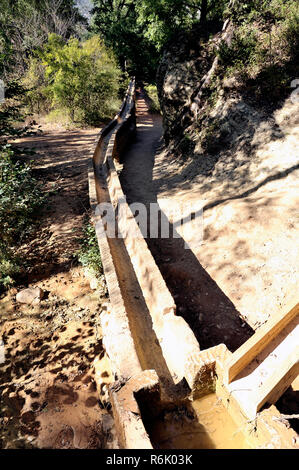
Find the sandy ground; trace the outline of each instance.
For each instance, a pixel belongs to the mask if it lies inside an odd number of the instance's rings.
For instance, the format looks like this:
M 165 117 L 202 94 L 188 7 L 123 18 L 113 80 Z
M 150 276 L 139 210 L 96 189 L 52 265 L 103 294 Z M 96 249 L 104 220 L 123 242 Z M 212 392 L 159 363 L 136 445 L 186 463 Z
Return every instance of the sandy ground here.
M 176 231 L 179 238 L 147 238 L 148 245 L 176 302 L 178 312 L 190 325 L 203 349 L 225 342 L 232 351 L 236 349 L 254 332 L 243 320 L 233 304 L 204 268 L 192 250 L 185 249 L 184 238 Z M 163 193 L 157 183 L 166 182 L 171 176 L 167 171 L 170 167 L 162 148 L 162 121 L 160 116 L 149 114 L 145 97 L 142 93 L 137 102 L 137 123 L 138 129 L 136 141 L 128 150 L 123 159 L 123 165 L 119 168 L 120 180 L 129 203 L 136 202 L 141 202 L 146 204 L 158 202 L 165 214 L 167 207 L 176 197 L 179 191 L 179 187 Z M 197 241 L 198 233 L 191 232 L 191 238 Z M 189 193 L 189 197 L 193 196 Z
M 182 201 L 204 200 L 204 234 L 203 243 L 190 231 L 189 236 L 192 251 L 204 268 L 234 304 L 242 316 L 251 327 L 256 329 L 268 319 L 272 313 L 281 311 L 287 303 L 293 299 L 295 304 L 297 298 L 299 250 L 298 243 L 298 167 L 299 159 L 298 142 L 299 136 L 298 105 L 288 100 L 283 107 L 274 113 L 272 122 L 261 122 L 255 131 L 251 143 L 252 152 L 243 151 L 223 158 L 206 174 L 205 169 L 205 161 L 197 161 L 192 168 L 189 161 L 180 167 L 169 165 L 168 157 L 162 152 L 157 156 L 154 171 L 154 183 L 160 196 Z
M 82 236 L 82 224 L 88 212 L 88 196 L 87 163 L 91 147 L 98 133 L 98 129 L 64 131 L 56 129 L 46 129 L 43 134 L 20 140 L 19 144 L 29 148 L 35 148 L 34 165 L 35 176 L 43 183 L 44 191 L 52 191 L 47 204 L 42 210 L 36 231 L 20 249 L 20 255 L 24 263 L 23 286 L 19 285 L 0 298 L 0 335 L 4 342 L 5 362 L 0 365 L 0 385 L 1 397 L 0 420 L 0 448 L 21 448 L 25 447 L 54 448 L 117 448 L 106 388 L 111 381 L 110 367 L 103 349 L 98 316 L 105 307 L 107 297 L 104 284 L 98 291 L 92 291 L 82 268 L 76 265 L 74 254 L 79 247 L 78 239 Z M 33 306 L 17 304 L 15 300 L 16 293 L 24 287 L 37 287 L 44 289 L 45 296 L 39 305 Z
M 174 231 L 175 238 L 147 239 L 148 244 L 167 284 L 176 301 L 178 313 L 183 316 L 193 330 L 202 349 L 223 343 L 233 352 L 274 314 L 297 302 L 298 266 L 299 257 L 298 242 L 298 142 L 299 134 L 297 105 L 289 101 L 274 114 L 274 123 L 263 122 L 259 125 L 253 137 L 254 154 L 231 155 L 226 166 L 222 159 L 213 171 L 207 171 L 207 161 L 176 162 L 162 145 L 162 122 L 159 116 L 149 114 L 145 97 L 142 92 L 137 99 L 137 117 L 138 133 L 136 141 L 128 150 L 119 169 L 121 182 L 129 202 L 158 203 L 162 211 L 162 216 Z M 276 404 L 280 412 L 288 414 L 298 414 L 298 379 L 292 385 Z M 179 227 L 175 215 L 171 218 L 171 210 L 178 205 L 185 216 L 194 211 L 194 221 Z M 203 219 L 196 220 L 200 214 L 199 208 L 203 208 Z M 298 432 L 298 423 L 292 419 L 292 425 Z
M 249 158 L 241 165 L 234 165 L 234 157 L 227 166 L 219 161 L 212 172 L 202 168 L 202 162 L 175 162 L 162 147 L 162 122 L 159 116 L 149 114 L 144 95 L 138 98 L 138 132 L 136 140 L 124 156 L 123 164 L 118 166 L 121 182 L 129 202 L 159 202 L 166 215 L 169 206 L 179 203 L 204 201 L 204 236 L 202 241 L 199 226 L 189 223 L 188 230 L 176 229 L 176 238 L 147 239 L 150 248 L 182 315 L 193 329 L 202 349 L 224 342 L 232 352 L 275 312 L 280 310 L 294 293 L 298 279 L 298 226 L 296 177 L 298 172 L 298 130 L 293 105 L 289 103 L 274 115 L 279 131 L 275 139 L 265 123 L 257 128 L 254 136 L 256 147 L 255 158 Z M 105 386 L 111 381 L 109 365 L 103 351 L 98 317 L 107 299 L 91 291 L 81 269 L 75 266 L 73 255 L 78 246 L 78 235 L 88 208 L 87 165 L 88 152 L 97 132 L 93 130 L 56 131 L 23 140 L 24 145 L 37 148 L 38 152 L 35 161 L 36 174 L 44 183 L 45 190 L 56 189 L 49 200 L 49 206 L 43 212 L 38 230 L 31 242 L 24 244 L 21 251 L 27 270 L 24 286 L 40 286 L 46 291 L 46 297 L 38 307 L 21 307 L 14 302 L 16 290 L 12 290 L 0 300 L 1 332 L 5 346 L 6 362 L 0 366 L 1 413 L 0 418 L 0 441 L 2 447 L 85 448 L 116 447 Z M 281 404 L 289 411 L 291 402 L 284 396 Z
M 177 204 L 186 204 L 188 213 L 190 203 L 194 203 L 196 209 L 204 206 L 203 229 L 203 239 L 201 235 L 201 225 L 189 223 L 183 229 L 177 228 L 178 234 L 189 243 L 189 250 L 182 249 L 182 240 L 156 240 L 148 241 L 161 270 L 178 302 L 182 315 L 188 315 L 187 308 L 193 303 L 191 316 L 195 325 L 197 315 L 201 329 L 208 328 L 208 323 L 222 331 L 208 341 L 206 334 L 198 336 L 204 344 L 224 341 L 233 350 L 240 339 L 233 339 L 233 334 L 243 336 L 235 316 L 241 317 L 246 324 L 244 338 L 261 325 L 275 312 L 279 312 L 292 298 L 296 303 L 296 286 L 298 282 L 298 203 L 299 196 L 297 184 L 299 155 L 298 150 L 299 129 L 298 124 L 298 105 L 289 101 L 274 114 L 275 123 L 261 122 L 253 137 L 254 154 L 233 155 L 228 158 L 227 168 L 222 160 L 207 175 L 204 169 L 206 162 L 179 162 L 171 160 L 171 156 L 161 147 L 162 124 L 159 117 L 148 114 L 143 96 L 138 101 L 138 126 L 139 136 L 124 158 L 124 163 L 120 179 L 130 202 L 159 202 L 161 208 Z M 229 333 L 231 326 L 235 330 Z M 178 283 L 175 287 L 175 277 Z

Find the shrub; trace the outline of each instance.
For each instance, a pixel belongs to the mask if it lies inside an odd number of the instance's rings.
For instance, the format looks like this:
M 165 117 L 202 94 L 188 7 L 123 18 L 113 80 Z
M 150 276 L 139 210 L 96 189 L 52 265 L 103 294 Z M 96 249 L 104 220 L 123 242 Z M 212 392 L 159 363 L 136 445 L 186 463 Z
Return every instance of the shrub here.
M 37 182 L 33 177 L 29 164 L 24 164 L 16 158 L 17 150 L 12 150 L 10 146 L 6 145 L 0 149 L 0 290 L 3 288 L 13 284 L 15 275 L 20 271 L 18 258 L 15 254 L 17 247 L 32 228 L 35 218 L 36 212 L 44 201 L 45 197 L 42 193 L 41 189 Z
M 24 120 L 25 116 L 22 112 L 22 102 L 26 93 L 26 89 L 15 80 L 6 84 L 5 91 L 5 103 L 0 104 L 0 149 L 2 144 L 6 141 L 8 137 L 17 137 L 22 135 L 26 135 L 28 128 L 26 127 L 17 127 L 16 123 Z
M 0 241 L 0 291 L 7 287 L 11 286 L 14 282 L 14 278 L 20 271 L 18 258 L 14 255 L 10 249 L 4 243 Z
M 38 52 L 38 58 L 31 59 L 30 64 L 24 83 L 34 83 L 28 94 L 28 102 L 32 111 L 38 111 L 49 108 L 49 104 L 55 109 L 66 111 L 69 115 L 71 120 L 86 124 L 98 124 L 106 119 L 110 119 L 118 109 L 120 104 L 118 94 L 120 86 L 121 72 L 117 65 L 112 53 L 104 45 L 97 35 L 82 43 L 78 39 L 72 38 L 66 43 L 57 35 L 51 34 L 46 44 Z
M 288 46 L 289 52 L 294 58 L 294 62 L 298 62 L 299 38 L 299 4 L 294 4 L 289 7 L 288 13 L 284 22 L 282 35 L 286 42 Z
M 245 3 L 236 2 L 231 12 L 235 25 L 234 38 L 229 46 L 223 42 L 220 46 L 218 53 L 224 76 L 233 76 L 238 79 L 239 85 L 247 87 L 251 94 L 259 99 L 263 98 L 268 102 L 274 102 L 288 95 L 290 83 L 297 75 L 299 36 L 299 4 L 292 0 L 266 0 L 260 1 L 252 0 Z
M 16 159 L 14 151 L 8 145 L 3 147 L 0 153 L 0 237 L 2 241 L 11 244 L 21 241 L 29 231 L 33 221 L 36 210 L 40 207 L 44 200 L 44 196 L 39 185 L 32 175 L 30 166 Z
M 159 100 L 158 95 L 158 93 L 156 85 L 149 85 L 145 86 L 145 88 L 146 91 L 150 101 L 149 111 L 152 113 L 157 113 L 161 114 L 161 109 Z
M 29 113 L 34 113 L 41 114 L 49 112 L 51 105 L 51 96 L 50 92 L 48 88 L 48 83 L 45 74 L 45 68 L 39 58 L 32 56 L 28 62 L 28 69 L 24 78 L 23 79 L 23 84 L 28 90 L 24 100 L 24 104 L 29 107 Z
M 87 268 L 90 274 L 98 278 L 102 275 L 102 264 L 100 252 L 97 239 L 96 232 L 94 227 L 91 223 L 87 222 L 83 227 L 83 237 L 80 242 L 81 246 L 80 250 L 76 254 L 79 262 L 86 268 Z
M 224 63 L 227 67 L 238 64 L 238 67 L 247 65 L 252 61 L 252 56 L 256 54 L 258 45 L 258 39 L 257 34 L 255 30 L 247 27 L 245 29 L 244 27 L 238 29 L 234 37 L 230 46 L 229 46 L 224 42 L 222 42 L 219 48 L 218 53 L 220 59 L 223 65 Z

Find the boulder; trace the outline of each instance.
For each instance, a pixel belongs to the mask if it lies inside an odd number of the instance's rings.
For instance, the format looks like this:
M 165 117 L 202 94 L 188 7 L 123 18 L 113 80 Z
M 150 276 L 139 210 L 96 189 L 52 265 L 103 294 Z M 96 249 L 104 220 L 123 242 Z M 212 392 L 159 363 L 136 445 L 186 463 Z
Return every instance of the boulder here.
M 21 291 L 16 295 L 16 301 L 20 303 L 29 304 L 34 304 L 34 305 L 38 304 L 43 297 L 44 293 L 42 289 L 38 287 L 34 288 L 28 288 Z

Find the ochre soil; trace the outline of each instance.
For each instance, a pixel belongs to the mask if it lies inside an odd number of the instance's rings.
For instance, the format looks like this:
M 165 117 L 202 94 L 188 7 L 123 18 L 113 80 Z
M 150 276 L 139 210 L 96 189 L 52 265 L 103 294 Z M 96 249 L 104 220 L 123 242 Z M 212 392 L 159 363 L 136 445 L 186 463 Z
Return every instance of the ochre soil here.
M 35 148 L 36 154 L 32 157 L 35 176 L 42 182 L 43 189 L 51 192 L 39 215 L 35 231 L 25 240 L 19 251 L 23 269 L 20 283 L 0 298 L 0 336 L 4 343 L 5 362 L 0 365 L 0 448 L 102 448 L 117 447 L 107 394 L 107 385 L 111 380 L 110 367 L 103 348 L 99 317 L 107 301 L 105 290 L 92 291 L 82 268 L 78 264 L 74 255 L 79 247 L 79 240 L 82 235 L 82 226 L 89 210 L 87 164 L 91 149 L 99 130 L 93 129 L 67 131 L 59 129 L 47 129 L 43 133 L 17 141 L 19 145 L 28 148 Z M 15 299 L 17 291 L 25 287 L 38 287 L 44 290 L 45 296 L 39 305 L 31 306 L 18 304 Z

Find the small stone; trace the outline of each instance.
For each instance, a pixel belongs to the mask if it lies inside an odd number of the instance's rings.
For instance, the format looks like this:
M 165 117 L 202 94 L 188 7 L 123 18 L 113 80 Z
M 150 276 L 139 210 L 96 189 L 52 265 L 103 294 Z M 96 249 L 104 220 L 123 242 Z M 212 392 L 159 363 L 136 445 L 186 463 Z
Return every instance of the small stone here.
M 16 301 L 20 303 L 29 304 L 34 304 L 34 305 L 38 304 L 43 297 L 44 296 L 44 292 L 41 288 L 37 287 L 35 288 L 28 288 L 21 291 L 16 295 Z
M 90 280 L 90 287 L 92 290 L 96 290 L 98 287 L 98 280 L 95 278 L 94 278 Z
M 5 348 L 4 343 L 2 337 L 0 337 L 0 364 L 3 364 L 5 361 Z
M 102 428 L 104 433 L 106 433 L 110 432 L 114 425 L 113 418 L 108 414 L 104 414 L 102 417 Z

